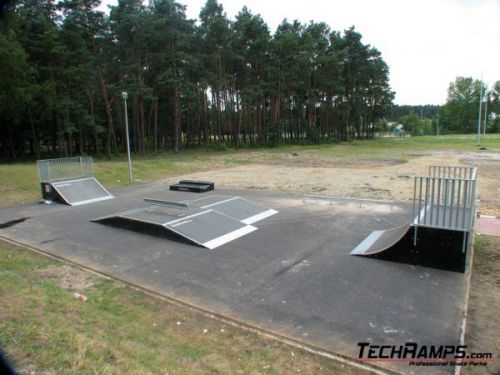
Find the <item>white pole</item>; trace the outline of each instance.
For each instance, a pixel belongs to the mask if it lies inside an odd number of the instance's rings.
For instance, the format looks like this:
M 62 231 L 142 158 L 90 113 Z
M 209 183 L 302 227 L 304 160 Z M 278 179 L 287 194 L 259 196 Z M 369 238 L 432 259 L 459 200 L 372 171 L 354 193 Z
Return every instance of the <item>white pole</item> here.
M 483 132 L 484 136 L 486 134 L 486 130 L 488 114 L 488 107 L 489 95 L 485 95 L 485 103 L 484 120 Z
M 478 148 L 480 145 L 481 129 L 481 125 L 482 105 L 483 95 L 482 78 L 482 74 L 481 72 L 480 91 L 479 109 L 478 114 L 478 121 L 477 140 L 477 144 Z
M 128 95 L 127 92 L 122 92 L 122 97 L 124 101 L 125 123 L 126 146 L 127 151 L 128 165 L 129 184 L 132 184 L 133 179 L 132 174 L 132 167 L 130 150 L 129 133 L 128 119 L 127 106 L 127 99 Z

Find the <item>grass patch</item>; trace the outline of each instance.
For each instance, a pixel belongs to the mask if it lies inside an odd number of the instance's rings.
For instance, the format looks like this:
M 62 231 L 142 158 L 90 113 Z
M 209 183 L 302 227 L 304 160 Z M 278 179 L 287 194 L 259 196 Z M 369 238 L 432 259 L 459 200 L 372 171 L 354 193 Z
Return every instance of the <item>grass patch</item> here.
M 327 144 L 316 146 L 297 146 L 283 147 L 276 149 L 272 149 L 268 152 L 277 152 L 277 153 L 294 151 L 315 150 L 322 156 L 339 157 L 399 158 L 418 153 L 423 153 L 431 151 L 479 151 L 476 142 L 476 136 L 472 135 L 448 135 L 444 136 L 430 136 L 399 138 L 379 138 L 363 140 L 355 140 L 332 145 Z M 491 134 L 482 137 L 481 146 L 492 152 L 500 152 L 500 134 Z
M 139 182 L 143 182 L 161 179 L 194 172 L 220 169 L 228 167 L 255 163 L 262 159 L 272 159 L 288 153 L 297 153 L 310 152 L 323 158 L 369 158 L 402 159 L 431 151 L 441 150 L 452 151 L 478 151 L 475 135 L 449 135 L 445 136 L 429 136 L 402 138 L 379 138 L 368 140 L 360 140 L 331 144 L 298 146 L 294 145 L 271 148 L 243 149 L 229 149 L 225 151 L 186 150 L 179 154 L 165 153 L 154 156 L 133 156 L 133 169 L 134 179 Z M 32 202 L 41 198 L 38 181 L 38 174 L 35 161 L 0 165 L 0 193 L 3 199 L 0 203 L 0 207 L 27 202 Z M 95 160 L 95 175 L 106 187 L 111 188 L 122 186 L 128 184 L 128 172 L 126 158 L 124 155 L 109 160 L 101 158 Z M 491 134 L 482 137 L 481 145 L 491 152 L 500 152 L 500 134 Z
M 160 373 L 164 374 L 255 373 L 277 374 L 302 372 L 309 373 L 347 374 L 362 373 L 349 367 L 240 330 L 181 307 L 175 306 L 131 289 L 121 283 L 93 276 L 93 285 L 82 291 L 89 299 L 85 302 L 80 302 L 72 297 L 73 290 L 64 289 L 53 279 L 40 276 L 44 268 L 59 269 L 62 273 L 67 267 L 60 263 L 0 241 L 0 332 L 0 345 L 7 353 L 8 357 L 18 370 L 23 372 L 88 373 L 130 373 L 139 374 Z
M 498 312 L 500 308 L 500 237 L 481 235 L 479 239 L 476 235 L 474 261 L 473 266 L 465 342 L 470 352 L 491 352 L 495 361 L 485 366 L 467 366 L 462 369 L 462 374 L 485 375 L 500 373 L 500 365 L 498 358 L 500 343 L 498 333 L 500 329 L 500 316 Z
M 483 251 L 484 247 L 483 240 L 478 236 L 476 236 L 474 242 L 474 248 L 476 253 L 479 253 Z

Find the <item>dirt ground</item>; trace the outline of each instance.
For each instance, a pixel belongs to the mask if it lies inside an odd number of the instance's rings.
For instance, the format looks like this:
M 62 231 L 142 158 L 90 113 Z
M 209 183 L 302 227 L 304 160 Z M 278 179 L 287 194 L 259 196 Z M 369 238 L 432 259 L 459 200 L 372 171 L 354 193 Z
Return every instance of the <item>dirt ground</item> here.
M 476 249 L 474 257 L 474 268 L 473 268 L 465 342 L 471 352 L 492 352 L 495 362 L 484 367 L 464 367 L 462 374 L 500 374 L 500 362 L 498 358 L 500 351 L 500 258 L 500 237 L 484 236 L 478 236 L 476 242 Z
M 476 152 L 427 151 L 423 154 L 407 155 L 401 158 L 392 159 L 374 158 L 327 158 L 314 151 L 309 150 L 279 155 L 268 158 L 265 153 L 253 152 L 251 163 L 228 168 L 221 165 L 214 170 L 183 175 L 182 178 L 214 181 L 217 186 L 338 196 L 403 201 L 410 201 L 413 197 L 413 176 L 426 175 L 428 166 L 433 165 L 478 165 L 478 185 L 479 213 L 500 217 L 500 153 Z M 478 352 L 491 351 L 496 359 L 500 349 L 499 335 L 500 329 L 499 307 L 500 295 L 500 238 L 480 237 L 481 246 L 476 249 L 467 327 L 466 340 L 470 350 Z M 87 291 L 95 282 L 96 277 L 68 266 L 62 267 L 51 267 L 35 271 L 42 277 L 51 279 L 66 290 Z M 494 364 L 482 369 L 467 369 L 462 373 L 471 374 L 491 374 L 500 373 L 500 369 L 498 359 Z M 221 362 L 217 358 L 206 357 L 211 364 Z M 386 204 L 373 209 L 387 209 Z M 345 209 L 359 209 L 356 205 Z M 298 267 L 305 267 L 309 264 L 303 263 Z M 215 372 L 226 372 L 216 368 Z
M 51 266 L 38 270 L 33 271 L 33 274 L 53 281 L 62 288 L 67 290 L 84 291 L 92 287 L 96 277 L 88 272 L 83 271 L 77 268 L 66 265 L 58 266 Z
M 291 153 L 270 159 L 255 157 L 253 163 L 230 168 L 191 174 L 183 177 L 189 178 L 214 181 L 218 186 L 318 194 L 326 195 L 402 201 L 410 201 L 413 196 L 413 177 L 427 174 L 428 165 L 447 165 L 451 166 L 478 165 L 478 198 L 480 202 L 480 214 L 500 216 L 500 154 L 479 152 L 427 152 L 423 155 L 416 155 L 400 159 L 324 158 L 309 150 L 299 153 Z
M 500 154 L 487 152 L 429 151 L 422 155 L 411 155 L 401 159 L 324 158 L 312 151 L 305 151 L 298 153 L 291 153 L 269 159 L 256 157 L 251 164 L 216 171 L 191 174 L 188 178 L 214 181 L 219 186 L 325 195 L 403 201 L 411 201 L 413 197 L 413 177 L 427 174 L 428 166 L 435 165 L 457 166 L 462 165 L 476 165 L 478 169 L 477 197 L 479 201 L 478 214 L 492 215 L 500 218 Z M 481 352 L 492 351 L 494 358 L 498 358 L 500 347 L 498 336 L 500 329 L 499 307 L 500 299 L 500 283 L 499 279 L 500 265 L 500 239 L 493 237 L 483 237 L 484 250 L 477 250 L 473 270 L 468 327 L 465 341 L 471 351 Z M 500 374 L 498 359 L 485 368 L 469 368 L 463 370 L 467 374 Z

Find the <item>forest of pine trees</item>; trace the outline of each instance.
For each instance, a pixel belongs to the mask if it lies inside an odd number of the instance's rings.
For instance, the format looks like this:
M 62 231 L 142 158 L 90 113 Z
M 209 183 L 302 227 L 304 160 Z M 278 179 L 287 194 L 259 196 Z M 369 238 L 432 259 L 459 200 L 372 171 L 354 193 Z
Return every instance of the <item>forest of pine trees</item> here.
M 305 23 L 283 20 L 273 35 L 263 19 L 244 7 L 233 20 L 229 20 L 218 0 L 208 0 L 200 12 L 198 21 L 187 19 L 184 6 L 172 0 L 120 0 L 107 14 L 98 10 L 100 0 L 20 0 L 3 10 L 0 24 L 0 158 L 7 159 L 54 157 L 86 154 L 110 156 L 124 152 L 124 107 L 121 92 L 128 91 L 128 110 L 132 151 L 141 155 L 196 147 L 222 149 L 227 147 L 270 146 L 285 143 L 317 143 L 373 136 L 375 122 L 383 117 L 391 108 L 393 96 L 389 86 L 388 67 L 377 48 L 362 43 L 362 35 L 353 28 L 340 32 L 332 30 L 326 23 Z

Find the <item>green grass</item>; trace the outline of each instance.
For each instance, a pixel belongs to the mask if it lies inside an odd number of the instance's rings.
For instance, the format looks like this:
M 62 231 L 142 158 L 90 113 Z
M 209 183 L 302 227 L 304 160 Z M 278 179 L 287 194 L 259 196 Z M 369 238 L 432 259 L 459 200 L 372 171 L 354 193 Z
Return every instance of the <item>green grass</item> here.
M 325 373 L 334 374 L 353 373 L 353 370 L 339 364 L 244 331 L 186 309 L 148 296 L 141 292 L 133 290 L 118 282 L 92 276 L 93 284 L 89 289 L 82 291 L 89 299 L 84 303 L 72 298 L 73 291 L 64 289 L 57 282 L 57 275 L 63 276 L 66 268 L 60 263 L 0 241 L 0 333 L 0 346 L 8 353 L 8 357 L 18 370 L 40 372 L 89 374 L 93 373 L 114 374 L 128 373 L 141 374 L 166 374 L 249 373 L 253 372 L 270 374 L 297 373 L 298 368 L 303 373 Z M 48 277 L 43 272 L 49 269 L 52 276 Z
M 0 347 L 4 348 L 18 368 L 38 372 L 53 370 L 57 373 L 131 373 L 140 374 L 151 373 L 188 374 L 241 372 L 246 373 L 296 373 L 299 368 L 302 373 L 353 373 L 353 369 L 339 368 L 338 364 L 237 329 L 191 311 L 148 296 L 116 282 L 95 277 L 93 286 L 83 291 L 90 299 L 83 303 L 72 298 L 72 291 L 62 288 L 54 278 L 44 276 L 43 271 L 52 268 L 64 270 L 60 263 L 7 244 L 0 241 Z M 477 150 L 474 134 L 436 137 L 390 138 L 348 142 L 330 145 L 286 146 L 268 149 L 238 150 L 230 149 L 224 152 L 187 151 L 177 155 L 166 153 L 158 156 L 134 157 L 134 178 L 140 181 L 156 180 L 197 171 L 204 171 L 254 163 L 267 159 L 279 158 L 288 153 L 310 153 L 322 158 L 404 158 L 440 150 L 468 152 Z M 35 162 L 0 165 L 0 192 L 2 196 L 0 207 L 40 199 L 37 170 Z M 122 156 L 111 160 L 97 159 L 95 165 L 96 177 L 110 188 L 128 183 L 126 159 Z M 500 135 L 488 135 L 481 145 L 491 152 L 500 152 Z M 479 255 L 488 244 L 479 239 L 475 246 Z
M 445 136 L 429 136 L 398 138 L 379 138 L 363 140 L 355 140 L 331 145 L 327 144 L 316 146 L 312 145 L 304 146 L 289 146 L 269 149 L 268 153 L 283 153 L 305 151 L 317 151 L 321 156 L 338 157 L 368 157 L 372 158 L 381 157 L 385 158 L 390 157 L 397 158 L 403 156 L 413 155 L 433 151 L 477 151 L 476 139 L 476 135 L 447 135 Z M 490 134 L 482 137 L 481 144 L 487 151 L 500 152 L 500 134 Z
M 474 242 L 474 248 L 476 253 L 480 253 L 483 251 L 484 247 L 483 240 L 481 237 L 477 236 L 476 235 Z
M 427 152 L 436 151 L 477 151 L 476 135 L 449 135 L 447 136 L 431 136 L 400 138 L 380 138 L 331 144 L 299 146 L 283 146 L 272 148 L 265 148 L 219 151 L 186 150 L 179 154 L 165 153 L 155 156 L 133 157 L 133 166 L 134 178 L 135 182 L 143 182 L 176 176 L 193 172 L 210 170 L 255 163 L 265 159 L 281 158 L 284 154 L 309 152 L 322 158 L 367 158 L 404 159 L 410 156 L 423 155 Z M 0 164 L 0 193 L 2 197 L 0 207 L 19 203 L 36 201 L 40 196 L 37 171 L 35 162 L 22 162 L 24 163 Z M 110 188 L 119 187 L 128 183 L 128 173 L 126 159 L 124 155 L 110 160 L 100 158 L 95 160 L 95 169 L 96 177 L 106 186 Z M 491 134 L 482 137 L 481 146 L 492 152 L 500 152 L 500 134 Z

